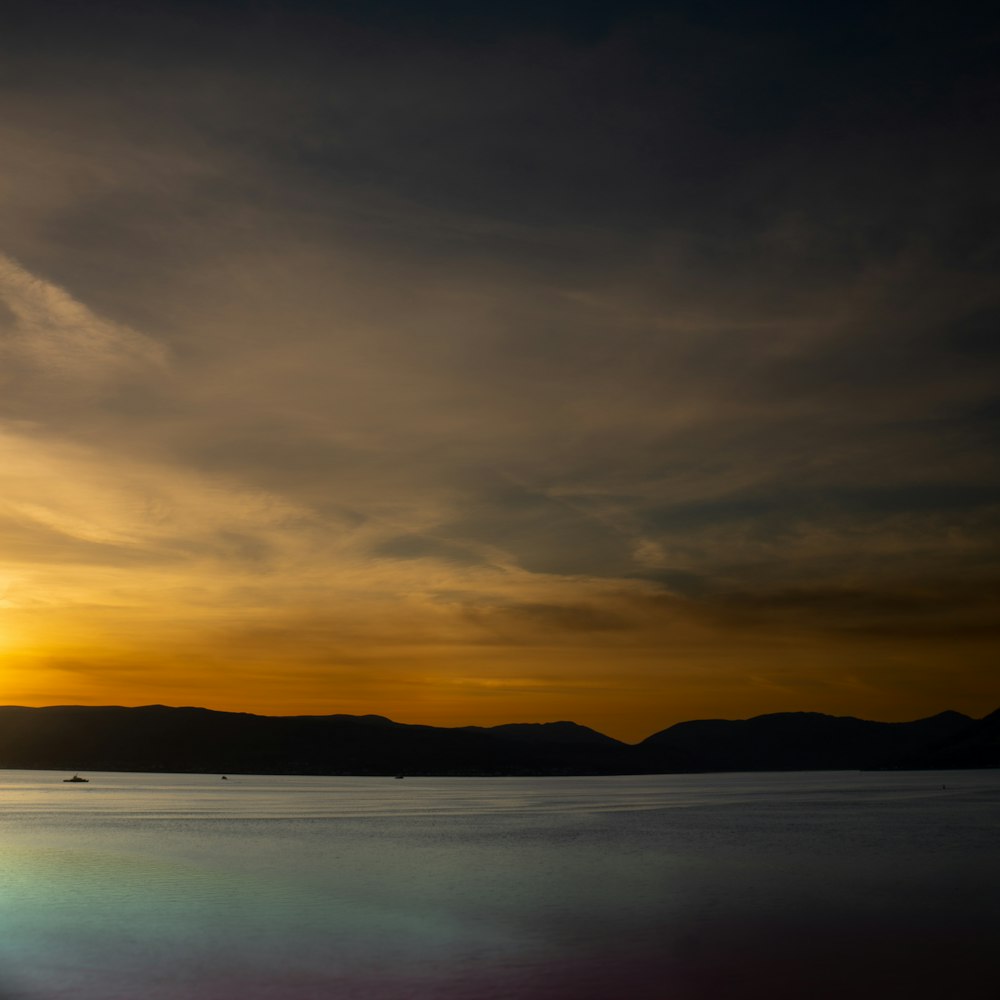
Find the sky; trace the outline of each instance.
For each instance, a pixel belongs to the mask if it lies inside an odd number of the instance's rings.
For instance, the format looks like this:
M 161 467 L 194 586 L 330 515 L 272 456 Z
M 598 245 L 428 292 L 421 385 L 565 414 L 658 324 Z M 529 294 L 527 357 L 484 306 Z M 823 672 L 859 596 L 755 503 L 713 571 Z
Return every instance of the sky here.
M 1000 705 L 999 282 L 999 16 L 910 4 L 573 3 L 15 2 L 0 36 L 0 702 L 11 704 L 175 704 L 271 714 L 378 713 L 402 722 L 454 725 L 571 719 L 631 742 L 683 719 L 808 710 L 900 721 L 952 708 L 980 717 Z

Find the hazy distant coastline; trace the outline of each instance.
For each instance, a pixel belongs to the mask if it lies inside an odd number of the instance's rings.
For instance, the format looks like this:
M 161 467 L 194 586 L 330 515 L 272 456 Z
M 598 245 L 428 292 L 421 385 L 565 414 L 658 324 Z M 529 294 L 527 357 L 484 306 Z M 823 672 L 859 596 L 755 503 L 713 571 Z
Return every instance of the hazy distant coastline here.
M 952 711 L 905 723 L 888 723 L 810 713 L 782 713 L 741 720 L 702 720 L 675 724 L 632 746 L 572 722 L 511 724 L 492 727 L 445 728 L 397 723 L 383 717 L 342 715 L 275 717 L 156 705 L 135 708 L 67 706 L 40 708 L 0 707 L 0 768 L 223 773 L 359 775 L 580 775 L 776 770 L 1000 767 L 1000 709 L 979 720 Z

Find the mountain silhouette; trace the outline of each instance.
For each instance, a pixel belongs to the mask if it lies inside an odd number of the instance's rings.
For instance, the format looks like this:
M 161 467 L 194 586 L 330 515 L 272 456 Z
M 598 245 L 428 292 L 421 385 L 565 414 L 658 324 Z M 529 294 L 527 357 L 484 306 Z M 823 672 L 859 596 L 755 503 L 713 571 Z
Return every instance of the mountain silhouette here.
M 647 738 L 638 746 L 649 754 L 687 754 L 705 770 L 861 769 L 900 766 L 908 760 L 926 759 L 928 767 L 952 743 L 966 739 L 981 724 L 957 712 L 946 712 L 913 722 L 887 723 L 813 713 L 782 713 L 765 715 L 745 720 L 706 720 L 680 723 Z
M 676 724 L 632 746 L 570 721 L 448 728 L 397 723 L 376 714 L 275 717 L 156 705 L 136 708 L 67 706 L 42 708 L 0 707 L 0 768 L 218 773 L 363 775 L 567 775 L 774 770 L 983 767 L 1000 766 L 1000 710 L 978 721 L 952 711 L 906 723 L 886 723 L 812 713 L 781 713 L 744 720 L 702 720 Z

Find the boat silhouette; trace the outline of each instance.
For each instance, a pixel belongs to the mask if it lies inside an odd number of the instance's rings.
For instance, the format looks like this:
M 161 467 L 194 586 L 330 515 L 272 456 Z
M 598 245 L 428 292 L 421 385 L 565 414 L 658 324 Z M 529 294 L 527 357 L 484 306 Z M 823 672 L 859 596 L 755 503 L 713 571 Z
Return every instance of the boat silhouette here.
M 84 778 L 76 774 L 72 778 L 63 779 L 63 783 L 88 783 L 89 779 Z

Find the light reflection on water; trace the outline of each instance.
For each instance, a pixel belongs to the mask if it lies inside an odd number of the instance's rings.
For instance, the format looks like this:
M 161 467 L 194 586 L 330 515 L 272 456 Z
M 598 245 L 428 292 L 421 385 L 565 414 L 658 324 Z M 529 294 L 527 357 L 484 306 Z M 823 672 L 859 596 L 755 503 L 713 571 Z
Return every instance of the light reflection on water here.
M 523 779 L 341 778 L 90 774 L 90 785 L 63 785 L 61 773 L 0 771 L 0 998 L 95 1000 L 333 997 L 343 1000 L 538 998 L 589 1000 L 622 996 L 663 1000 L 821 996 L 995 997 L 1000 881 L 995 835 L 1000 817 L 1000 772 L 868 774 L 840 773 Z

